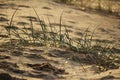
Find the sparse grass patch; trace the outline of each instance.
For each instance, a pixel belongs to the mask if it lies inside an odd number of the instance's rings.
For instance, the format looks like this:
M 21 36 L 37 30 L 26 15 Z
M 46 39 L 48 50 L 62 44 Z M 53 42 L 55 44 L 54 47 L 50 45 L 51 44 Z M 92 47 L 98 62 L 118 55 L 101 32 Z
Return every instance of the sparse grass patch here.
M 118 69 L 119 67 L 120 58 L 114 55 L 109 53 L 110 54 L 99 54 L 98 57 L 95 58 L 98 59 L 97 62 L 98 67 L 100 71 L 106 71 L 110 69 Z
M 89 60 L 91 61 L 99 67 L 100 71 L 106 71 L 104 70 L 119 68 L 119 64 L 118 62 L 119 60 L 120 59 L 115 56 L 112 55 L 114 55 L 112 51 L 111 45 L 109 43 L 96 41 L 94 43 L 93 39 L 95 32 L 96 28 L 94 29 L 92 33 L 88 33 L 89 27 L 85 30 L 81 37 L 81 40 L 73 40 L 69 33 L 69 32 L 66 26 L 64 25 L 62 25 L 62 16 L 61 14 L 59 23 L 58 28 L 56 28 L 50 23 L 50 19 L 48 24 L 43 20 L 41 19 L 37 13 L 37 11 L 33 8 L 35 13 L 37 17 L 38 18 L 36 18 L 38 22 L 40 27 L 36 30 L 34 24 L 33 25 L 34 21 L 33 21 L 30 16 L 30 24 L 29 28 L 22 26 L 25 28 L 19 28 L 13 25 L 12 23 L 17 10 L 16 10 L 12 16 L 11 21 L 10 19 L 10 24 L 6 27 L 5 27 L 7 38 L 2 36 L 2 31 L 0 34 L 1 39 L 6 39 L 7 41 L 3 43 L 2 47 L 13 49 L 24 50 L 25 47 L 28 46 L 36 46 L 40 47 L 44 46 L 51 47 L 62 48 L 73 51 L 77 53 L 83 54 L 87 55 L 88 54 L 92 54 L 90 55 L 89 56 Z

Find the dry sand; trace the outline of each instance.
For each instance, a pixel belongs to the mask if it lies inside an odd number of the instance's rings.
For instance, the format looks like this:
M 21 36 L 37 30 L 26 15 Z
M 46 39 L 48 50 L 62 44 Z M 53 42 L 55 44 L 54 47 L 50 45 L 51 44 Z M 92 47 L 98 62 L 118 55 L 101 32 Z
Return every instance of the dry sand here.
M 21 27 L 20 22 L 25 22 L 26 26 L 29 26 L 29 22 L 30 23 L 26 17 L 36 17 L 35 13 L 33 9 L 34 8 L 35 8 L 40 17 L 46 21 L 47 24 L 48 22 L 48 18 L 50 19 L 52 24 L 58 24 L 60 19 L 60 15 L 63 13 L 62 23 L 66 25 L 70 31 L 70 33 L 73 39 L 78 39 L 84 31 L 86 28 L 90 26 L 90 32 L 92 32 L 97 26 L 97 30 L 95 32 L 94 39 L 104 40 L 109 41 L 113 44 L 115 44 L 117 48 L 120 48 L 120 35 L 119 37 L 120 31 L 120 17 L 117 17 L 105 14 L 105 15 L 98 14 L 96 13 L 84 12 L 77 9 L 73 6 L 57 3 L 51 0 L 0 0 L 0 28 L 3 29 L 3 28 L 9 21 L 11 17 L 11 16 L 17 7 L 20 6 L 20 7 L 16 14 L 14 18 L 14 25 Z M 2 52 L 1 50 L 0 55 L 0 57 L 5 55 L 9 57 L 5 58 L 0 58 L 0 62 L 4 61 L 5 62 L 11 62 L 9 63 L 5 63 L 12 67 L 12 69 L 18 69 L 22 71 L 15 71 L 8 68 L 0 68 L 0 73 L 4 72 L 8 73 L 14 77 L 24 78 L 28 80 L 98 80 L 103 77 L 108 75 L 112 75 L 118 78 L 119 79 L 112 79 L 115 80 L 120 80 L 120 69 L 113 70 L 109 70 L 105 72 L 100 73 L 96 73 L 96 72 L 97 71 L 92 69 L 93 65 L 84 65 L 85 71 L 84 70 L 81 65 L 81 64 L 76 63 L 64 57 L 70 57 L 70 56 L 62 54 L 63 50 L 59 49 L 50 48 L 49 47 L 47 51 L 45 46 L 45 48 L 38 48 L 34 47 L 27 49 L 20 55 L 16 55 L 16 53 L 21 54 L 16 52 L 15 53 L 8 51 Z M 63 74 L 57 74 L 53 72 L 42 72 L 38 70 L 35 70 L 28 66 L 26 65 L 29 64 L 40 64 L 44 62 L 46 63 L 48 62 L 54 66 L 61 69 L 65 69 L 65 73 Z M 55 53 L 61 53 L 63 56 L 56 55 L 56 57 L 51 56 L 47 55 L 44 55 L 45 51 Z M 38 25 L 36 21 L 33 26 L 36 26 L 36 30 L 38 27 Z M 16 68 L 12 63 L 16 63 L 19 67 Z M 73 52 L 64 52 L 70 54 L 70 55 L 75 53 Z

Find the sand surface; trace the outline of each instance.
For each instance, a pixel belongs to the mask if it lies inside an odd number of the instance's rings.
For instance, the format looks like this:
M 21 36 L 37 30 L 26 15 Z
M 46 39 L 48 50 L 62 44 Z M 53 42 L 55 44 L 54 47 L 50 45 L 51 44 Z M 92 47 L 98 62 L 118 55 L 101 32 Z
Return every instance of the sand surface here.
M 78 10 L 76 7 L 59 3 L 57 3 L 51 0 L 0 0 L 0 29 L 2 30 L 9 22 L 13 13 L 19 5 L 19 8 L 13 20 L 15 26 L 22 27 L 21 22 L 25 22 L 26 27 L 27 25 L 28 27 L 30 22 L 27 17 L 33 17 L 34 20 L 35 18 L 34 26 L 37 28 L 35 29 L 39 28 L 38 24 L 36 20 L 36 15 L 33 9 L 34 8 L 37 12 L 41 19 L 44 19 L 46 23 L 49 23 L 48 20 L 49 17 L 51 23 L 55 25 L 59 24 L 61 14 L 63 13 L 62 18 L 62 24 L 66 25 L 68 28 L 70 32 L 71 37 L 74 39 L 78 39 L 81 35 L 86 29 L 86 28 L 90 27 L 89 32 L 92 32 L 97 26 L 97 28 L 94 35 L 94 40 L 99 40 L 103 41 L 105 40 L 115 45 L 115 47 L 119 48 L 120 50 L 120 17 L 117 17 L 105 14 L 106 15 L 103 15 L 95 13 L 86 12 Z M 83 65 L 85 69 L 85 72 L 81 64 L 72 61 L 68 59 L 71 55 L 76 54 L 73 52 L 69 52 L 59 49 L 54 48 L 38 47 L 28 47 L 30 48 L 24 50 L 22 53 L 16 52 L 12 52 L 12 50 L 4 51 L 0 51 L 0 62 L 2 62 L 9 65 L 12 69 L 11 71 L 11 68 L 4 68 L 6 69 L 0 67 L 0 73 L 6 72 L 13 76 L 14 77 L 23 78 L 29 80 L 99 80 L 103 77 L 108 75 L 112 75 L 118 78 L 112 80 L 120 80 L 120 69 L 110 70 L 100 73 L 96 73 L 96 69 L 93 69 L 94 65 Z M 63 73 L 57 74 L 57 73 L 50 71 L 40 71 L 29 66 L 26 65 L 29 64 L 41 64 L 44 63 L 49 63 L 51 64 L 59 69 L 63 69 L 66 71 Z M 45 51 L 58 54 L 53 56 L 47 55 L 45 55 L 45 53 L 47 52 Z M 13 63 L 17 64 L 18 67 L 14 67 Z M 17 69 L 21 71 L 15 71 L 13 69 Z M 3 56 L 8 56 L 7 58 Z M 9 62 L 10 63 L 5 63 L 5 62 Z M 62 54 L 62 56 L 59 55 Z

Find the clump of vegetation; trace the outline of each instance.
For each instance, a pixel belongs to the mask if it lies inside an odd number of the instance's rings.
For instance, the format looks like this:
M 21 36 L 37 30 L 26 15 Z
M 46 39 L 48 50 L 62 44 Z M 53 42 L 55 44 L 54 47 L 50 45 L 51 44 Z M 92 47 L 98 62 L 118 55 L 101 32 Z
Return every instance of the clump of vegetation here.
M 98 67 L 100 71 L 106 71 L 110 69 L 118 69 L 119 67 L 120 58 L 116 56 L 115 56 L 112 54 L 102 54 L 104 55 L 100 54 L 99 54 L 97 58 L 98 59 L 97 62 Z
M 87 54 L 91 54 L 94 56 L 90 56 L 91 61 L 92 61 L 97 65 L 98 65 L 100 70 L 103 71 L 110 69 L 119 68 L 118 60 L 120 59 L 115 57 L 117 56 L 112 56 L 111 49 L 109 45 L 109 44 L 104 43 L 100 42 L 93 42 L 93 39 L 94 33 L 96 29 L 92 32 L 90 36 L 89 35 L 87 31 L 90 29 L 88 28 L 87 28 L 81 37 L 81 39 L 79 40 L 73 40 L 69 34 L 67 27 L 62 25 L 62 14 L 60 17 L 59 28 L 55 28 L 50 22 L 50 19 L 49 21 L 49 25 L 46 24 L 44 20 L 41 19 L 37 13 L 37 11 L 33 8 L 35 13 L 37 17 L 37 21 L 38 21 L 40 28 L 36 30 L 33 24 L 33 22 L 31 18 L 29 19 L 30 23 L 30 25 L 29 29 L 24 26 L 23 27 L 22 29 L 14 26 L 13 24 L 13 20 L 15 15 L 17 11 L 17 9 L 13 14 L 9 24 L 7 27 L 5 27 L 7 37 L 4 37 L 0 36 L 1 37 L 3 37 L 0 39 L 4 39 L 7 41 L 2 44 L 3 47 L 7 46 L 6 47 L 11 49 L 11 48 L 20 50 L 25 48 L 27 46 L 44 46 L 53 47 L 66 48 L 70 50 L 74 51 L 78 53 L 84 53 L 86 56 Z M 1 36 L 4 33 L 0 33 Z M 110 54 L 105 54 L 108 53 Z

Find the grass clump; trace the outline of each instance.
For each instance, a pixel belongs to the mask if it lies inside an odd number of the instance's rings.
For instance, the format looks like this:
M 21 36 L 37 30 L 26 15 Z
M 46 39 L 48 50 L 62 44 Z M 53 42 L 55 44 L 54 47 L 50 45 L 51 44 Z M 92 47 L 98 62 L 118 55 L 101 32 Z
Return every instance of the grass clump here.
M 5 34 L 9 37 L 7 38 L 3 37 L 0 39 L 7 39 L 7 41 L 1 46 L 5 46 L 11 48 L 20 50 L 25 48 L 27 46 L 37 46 L 39 47 L 44 46 L 51 47 L 66 48 L 70 50 L 74 51 L 78 53 L 85 54 L 87 57 L 87 54 L 92 54 L 90 55 L 89 56 L 89 60 L 93 62 L 94 64 L 98 65 L 100 70 L 103 71 L 110 69 L 114 69 L 120 67 L 118 65 L 119 58 L 115 58 L 117 57 L 115 55 L 114 57 L 111 51 L 110 45 L 102 42 L 95 42 L 93 41 L 93 37 L 95 33 L 96 27 L 90 35 L 88 33 L 89 27 L 87 28 L 81 37 L 81 40 L 73 40 L 70 35 L 66 26 L 64 25 L 62 25 L 62 14 L 60 17 L 60 22 L 58 28 L 56 28 L 51 24 L 49 18 L 49 24 L 46 24 L 44 20 L 41 19 L 37 13 L 37 11 L 33 8 L 38 20 L 39 26 L 40 26 L 39 29 L 36 30 L 32 20 L 30 17 L 30 23 L 29 30 L 27 27 L 23 26 L 25 28 L 19 28 L 13 25 L 12 23 L 17 10 L 14 12 L 10 21 L 10 23 L 5 29 L 7 33 Z M 1 32 L 0 35 L 2 34 Z
M 119 64 L 120 58 L 116 56 L 115 56 L 112 54 L 99 54 L 97 58 L 98 60 L 97 61 L 98 67 L 100 71 L 106 71 L 110 69 L 118 69 L 119 68 Z

